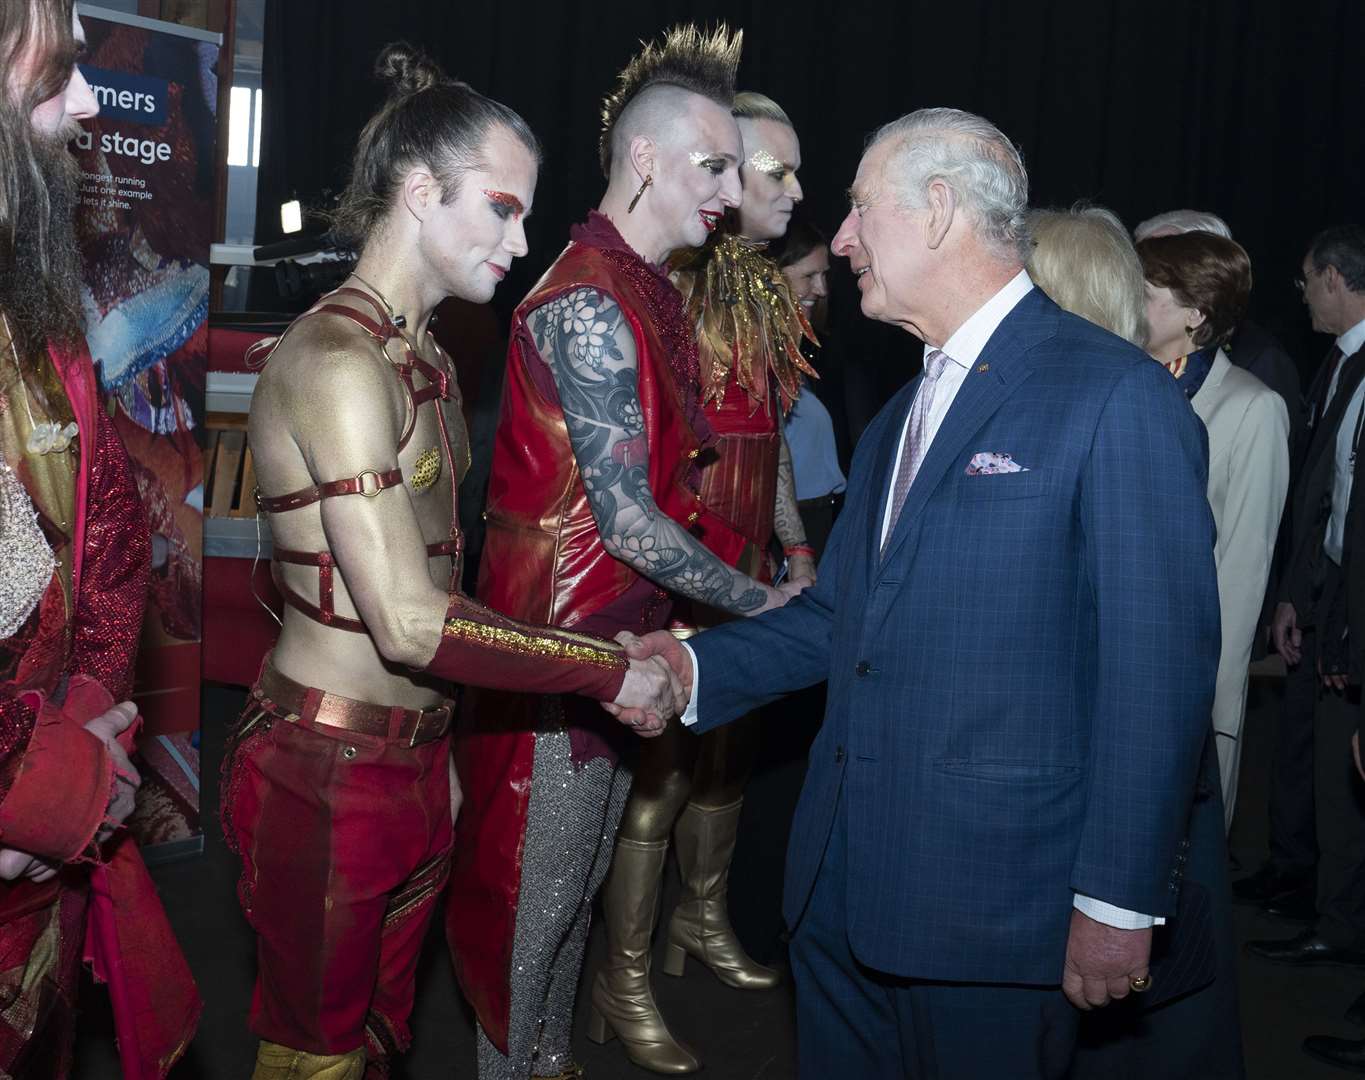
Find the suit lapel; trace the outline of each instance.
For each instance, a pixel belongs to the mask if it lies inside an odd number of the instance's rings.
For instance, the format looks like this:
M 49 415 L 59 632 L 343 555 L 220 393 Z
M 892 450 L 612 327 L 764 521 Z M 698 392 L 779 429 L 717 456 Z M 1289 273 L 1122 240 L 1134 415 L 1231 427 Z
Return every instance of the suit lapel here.
M 918 530 L 925 504 L 980 427 L 997 411 L 1030 372 L 1029 353 L 1033 346 L 1056 333 L 1056 307 L 1037 287 L 1021 300 L 995 331 L 966 376 L 928 450 L 908 494 L 896 526 L 888 540 L 882 568 L 890 564 L 911 535 Z
M 1344 360 L 1336 391 L 1320 421 L 1314 429 L 1304 469 L 1304 476 L 1311 475 L 1324 455 L 1336 443 L 1337 431 L 1346 408 L 1365 374 L 1365 349 L 1360 349 Z

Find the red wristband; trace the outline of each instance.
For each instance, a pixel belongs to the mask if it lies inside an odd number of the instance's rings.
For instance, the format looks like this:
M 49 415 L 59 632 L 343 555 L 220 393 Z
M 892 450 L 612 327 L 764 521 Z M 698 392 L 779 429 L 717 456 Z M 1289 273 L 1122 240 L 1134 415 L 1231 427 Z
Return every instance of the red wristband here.
M 784 547 L 784 554 L 789 558 L 795 556 L 802 555 L 814 559 L 816 555 L 815 550 L 810 546 L 806 544 L 797 544 Z

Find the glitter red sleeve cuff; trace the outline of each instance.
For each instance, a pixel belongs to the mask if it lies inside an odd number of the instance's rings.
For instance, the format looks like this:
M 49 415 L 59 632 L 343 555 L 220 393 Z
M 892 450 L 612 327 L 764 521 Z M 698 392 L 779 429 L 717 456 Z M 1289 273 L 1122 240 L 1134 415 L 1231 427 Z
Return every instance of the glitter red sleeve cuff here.
M 435 656 L 424 670 L 449 681 L 487 688 L 541 694 L 577 693 L 600 701 L 612 701 L 618 696 L 629 665 L 623 650 L 615 644 L 592 636 L 523 623 L 503 616 L 462 594 L 454 594 L 445 616 L 441 639 Z

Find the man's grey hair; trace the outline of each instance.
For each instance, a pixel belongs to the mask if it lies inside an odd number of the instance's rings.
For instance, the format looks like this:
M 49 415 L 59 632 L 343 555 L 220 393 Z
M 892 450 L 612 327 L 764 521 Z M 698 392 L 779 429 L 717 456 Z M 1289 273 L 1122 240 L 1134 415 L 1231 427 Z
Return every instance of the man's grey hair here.
M 1134 240 L 1139 242 L 1160 231 L 1171 230 L 1180 234 L 1197 231 L 1209 232 L 1229 240 L 1233 239 L 1232 232 L 1224 220 L 1210 212 L 1191 209 L 1177 209 L 1156 215 L 1139 223 L 1134 230 Z
M 1027 258 L 1030 248 L 1027 219 L 1028 179 L 1019 150 L 994 124 L 975 114 L 952 108 L 929 108 L 912 112 L 877 129 L 869 140 L 867 148 L 894 139 L 885 175 L 896 187 L 900 206 L 923 210 L 929 185 L 937 179 L 950 187 L 976 224 L 979 237 L 1021 259 Z

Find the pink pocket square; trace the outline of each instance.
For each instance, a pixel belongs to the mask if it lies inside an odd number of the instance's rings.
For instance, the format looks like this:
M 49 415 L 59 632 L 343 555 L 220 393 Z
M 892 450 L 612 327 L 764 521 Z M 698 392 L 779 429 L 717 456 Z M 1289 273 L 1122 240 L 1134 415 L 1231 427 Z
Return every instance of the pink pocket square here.
M 979 452 L 974 454 L 965 471 L 968 476 L 994 475 L 1024 472 L 1030 469 L 1015 462 L 1009 454 L 990 452 Z

